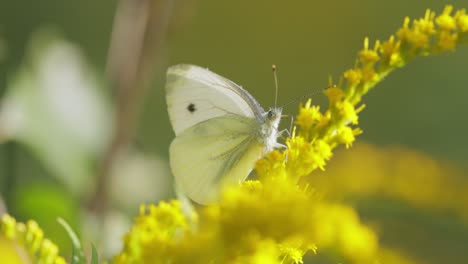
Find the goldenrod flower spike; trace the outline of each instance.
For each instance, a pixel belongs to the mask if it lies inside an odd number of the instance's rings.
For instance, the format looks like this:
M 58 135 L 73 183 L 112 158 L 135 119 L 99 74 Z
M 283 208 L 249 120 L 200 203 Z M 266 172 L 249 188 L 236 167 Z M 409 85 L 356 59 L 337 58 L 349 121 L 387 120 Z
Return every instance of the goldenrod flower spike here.
M 64 258 L 59 255 L 59 250 L 57 246 L 47 238 L 44 238 L 43 232 L 36 222 L 31 220 L 26 223 L 17 222 L 14 218 L 7 214 L 4 214 L 0 221 L 0 238 L 4 237 L 9 240 L 16 243 L 19 247 L 24 249 L 24 251 L 28 253 L 29 257 L 34 263 L 57 264 L 65 264 L 66 262 Z
M 325 112 L 321 112 L 319 106 L 313 106 L 310 100 L 301 107 L 295 123 L 299 128 L 297 136 L 287 139 L 287 160 L 278 160 L 279 154 L 274 152 L 258 163 L 257 170 L 260 176 L 277 174 L 265 169 L 278 168 L 276 164 L 266 165 L 264 161 L 283 163 L 287 176 L 296 181 L 301 177 L 309 174 L 317 168 L 324 169 L 326 162 L 332 155 L 332 150 L 339 145 L 351 146 L 356 136 L 362 133 L 360 129 L 350 127 L 358 124 L 358 114 L 365 105 L 359 105 L 363 96 L 393 70 L 403 66 L 416 56 L 429 55 L 452 50 L 468 38 L 468 17 L 464 9 L 453 13 L 453 6 L 446 6 L 441 14 L 437 16 L 433 11 L 427 10 L 422 18 L 413 20 L 407 17 L 399 30 L 386 41 L 381 42 L 377 40 L 374 45 L 370 44 L 369 38 L 365 38 L 363 48 L 358 54 L 358 59 L 355 67 L 344 72 L 343 76 L 345 83 L 341 86 L 331 86 L 324 91 L 329 100 L 329 105 Z

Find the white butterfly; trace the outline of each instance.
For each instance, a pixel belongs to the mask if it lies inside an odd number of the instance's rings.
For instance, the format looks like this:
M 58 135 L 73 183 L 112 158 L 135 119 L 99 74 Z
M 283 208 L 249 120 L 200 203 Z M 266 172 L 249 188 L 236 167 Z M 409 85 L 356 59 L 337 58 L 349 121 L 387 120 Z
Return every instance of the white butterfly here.
M 281 146 L 277 141 L 279 134 L 278 129 L 282 108 L 273 108 L 266 112 L 254 98 L 245 90 L 231 81 L 199 66 L 181 64 L 170 67 L 167 72 L 166 95 L 170 120 L 176 135 L 170 146 L 170 165 L 177 184 L 188 197 L 200 204 L 207 204 L 217 199 L 220 188 L 230 184 L 236 184 L 245 180 L 253 168 L 256 161 L 275 148 Z

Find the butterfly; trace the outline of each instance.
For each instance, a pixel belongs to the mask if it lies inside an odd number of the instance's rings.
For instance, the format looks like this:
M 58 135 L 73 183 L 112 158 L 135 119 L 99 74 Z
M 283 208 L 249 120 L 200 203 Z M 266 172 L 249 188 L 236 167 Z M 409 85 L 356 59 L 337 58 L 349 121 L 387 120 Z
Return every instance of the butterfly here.
M 275 107 L 265 111 L 252 95 L 235 83 L 202 67 L 185 64 L 180 64 L 168 68 L 166 82 L 166 98 L 169 116 L 175 135 L 169 150 L 170 166 L 177 186 L 187 197 L 200 204 L 210 204 L 218 199 L 220 189 L 233 184 L 237 184 L 245 180 L 254 167 L 256 161 L 275 148 L 284 146 L 276 142 L 281 133 L 278 130 L 282 109 Z

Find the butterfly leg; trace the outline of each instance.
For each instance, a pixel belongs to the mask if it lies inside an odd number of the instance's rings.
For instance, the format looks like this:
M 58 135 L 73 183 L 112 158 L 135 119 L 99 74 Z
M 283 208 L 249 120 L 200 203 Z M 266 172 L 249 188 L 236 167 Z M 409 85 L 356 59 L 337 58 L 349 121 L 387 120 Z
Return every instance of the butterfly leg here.
M 291 136 L 291 132 L 293 128 L 294 120 L 294 116 L 291 116 L 291 121 L 289 130 L 286 130 L 287 133 L 290 138 Z M 289 154 L 288 150 L 286 150 L 285 161 L 286 162 L 288 162 L 288 154 Z
M 284 129 L 278 132 L 278 136 L 276 137 L 283 137 L 284 133 L 285 133 L 289 136 L 287 137 L 291 137 L 291 135 L 292 127 L 294 122 L 294 118 L 295 117 L 291 116 L 291 121 L 289 129 Z
M 283 144 L 279 143 L 276 143 L 274 147 L 274 148 L 278 148 L 287 149 L 287 146 Z

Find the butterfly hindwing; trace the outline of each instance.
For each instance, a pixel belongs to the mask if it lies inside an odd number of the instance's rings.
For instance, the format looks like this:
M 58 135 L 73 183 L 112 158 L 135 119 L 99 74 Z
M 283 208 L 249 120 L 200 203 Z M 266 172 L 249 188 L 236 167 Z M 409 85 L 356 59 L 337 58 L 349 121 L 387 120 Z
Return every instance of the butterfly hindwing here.
M 176 184 L 193 200 L 201 204 L 206 204 L 216 199 L 220 188 L 226 185 L 240 182 L 244 180 L 252 169 L 256 160 L 263 154 L 263 146 L 256 140 L 254 131 L 256 128 L 255 119 L 230 115 L 211 119 L 207 122 L 201 122 L 185 130 L 175 138 L 171 145 L 170 150 L 171 167 L 176 180 Z

